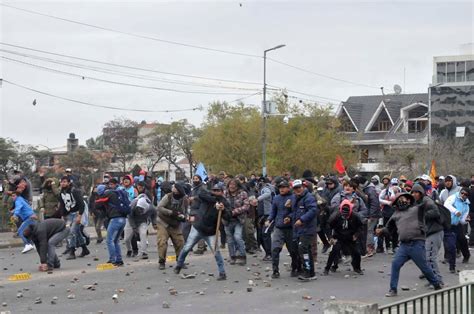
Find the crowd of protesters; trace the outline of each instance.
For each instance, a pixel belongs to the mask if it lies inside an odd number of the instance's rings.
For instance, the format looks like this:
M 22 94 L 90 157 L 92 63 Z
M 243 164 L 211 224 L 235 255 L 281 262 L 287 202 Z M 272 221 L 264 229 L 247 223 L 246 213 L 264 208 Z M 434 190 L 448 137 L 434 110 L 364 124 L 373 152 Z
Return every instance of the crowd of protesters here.
M 219 273 L 218 280 L 226 280 L 225 263 L 219 250 L 228 247 L 228 265 L 247 265 L 247 256 L 261 253 L 263 261 L 272 263 L 272 279 L 280 278 L 280 253 L 285 245 L 291 259 L 291 276 L 303 281 L 316 279 L 315 264 L 318 251 L 318 237 L 323 246 L 318 252 L 329 255 L 322 275 L 327 276 L 337 271 L 340 263 L 350 263 L 355 273 L 363 275 L 362 262 L 379 253 L 393 254 L 389 296 L 396 296 L 400 269 L 408 260 L 412 260 L 420 270 L 420 278 L 426 278 L 433 289 L 440 289 L 444 284 L 438 261 L 440 251 L 444 252 L 442 263 L 447 264 L 451 273 L 456 273 L 457 258 L 462 256 L 462 263 L 468 263 L 470 258 L 469 246 L 474 246 L 474 176 L 460 181 L 453 175 L 434 177 L 421 175 L 411 180 L 405 177 L 377 176 L 315 176 L 307 169 L 300 178 L 293 178 L 289 172 L 275 177 L 228 175 L 224 172 L 204 178 L 196 174 L 191 181 L 170 182 L 141 171 L 138 176 L 127 175 L 117 179 L 106 174 L 86 200 L 75 176 L 69 168 L 59 182 L 51 178 L 44 180 L 37 213 L 32 209 L 32 187 L 27 178 L 18 173 L 3 186 L 10 203 L 11 218 L 17 225 L 17 231 L 25 245 L 22 253 L 37 249 L 41 261 L 40 271 L 50 271 L 61 266 L 54 249 L 66 239 L 66 259 L 76 259 L 76 249 L 82 248 L 79 258 L 89 255 L 90 236 L 84 231 L 91 215 L 97 234 L 97 244 L 103 243 L 102 228 L 107 230 L 106 243 L 109 254 L 108 262 L 118 267 L 124 265 L 124 257 L 148 259 L 148 235 L 150 226 L 157 230 L 158 268 L 165 269 L 168 255 L 168 244 L 171 240 L 176 258 L 175 273 L 180 273 L 190 252 L 196 247 L 193 254 L 204 254 L 208 249 L 214 255 Z M 127 252 L 122 256 L 122 244 Z

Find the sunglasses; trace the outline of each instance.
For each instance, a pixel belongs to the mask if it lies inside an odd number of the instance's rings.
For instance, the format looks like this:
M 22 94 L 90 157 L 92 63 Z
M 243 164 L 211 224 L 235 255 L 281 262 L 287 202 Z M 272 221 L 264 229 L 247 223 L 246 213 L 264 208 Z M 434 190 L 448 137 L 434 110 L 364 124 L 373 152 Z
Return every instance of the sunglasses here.
M 470 195 L 469 194 L 465 192 L 461 192 L 460 194 L 466 196 Z

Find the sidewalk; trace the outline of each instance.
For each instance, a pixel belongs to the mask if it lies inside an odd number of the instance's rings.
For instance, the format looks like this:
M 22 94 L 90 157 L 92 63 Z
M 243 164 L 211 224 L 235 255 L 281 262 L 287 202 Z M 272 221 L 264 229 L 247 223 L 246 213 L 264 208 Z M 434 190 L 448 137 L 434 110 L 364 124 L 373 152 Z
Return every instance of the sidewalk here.
M 12 236 L 15 235 L 11 232 L 0 232 L 0 249 L 14 247 L 22 247 L 23 245 L 21 238 L 17 237 L 18 238 Z M 94 227 L 86 227 L 85 229 L 88 234 L 90 235 L 91 239 L 91 241 L 97 239 L 97 235 Z M 156 235 L 156 232 L 150 225 L 149 230 L 149 235 Z M 106 230 L 102 230 L 102 234 L 105 240 L 105 238 L 107 233 Z

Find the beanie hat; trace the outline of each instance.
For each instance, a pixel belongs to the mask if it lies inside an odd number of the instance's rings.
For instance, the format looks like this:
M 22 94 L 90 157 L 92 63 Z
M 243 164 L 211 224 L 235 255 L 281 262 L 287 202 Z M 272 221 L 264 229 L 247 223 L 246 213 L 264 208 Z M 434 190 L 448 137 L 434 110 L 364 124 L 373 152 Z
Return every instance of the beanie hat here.
M 97 194 L 99 195 L 103 195 L 105 193 L 106 187 L 105 185 L 101 184 L 97 186 Z

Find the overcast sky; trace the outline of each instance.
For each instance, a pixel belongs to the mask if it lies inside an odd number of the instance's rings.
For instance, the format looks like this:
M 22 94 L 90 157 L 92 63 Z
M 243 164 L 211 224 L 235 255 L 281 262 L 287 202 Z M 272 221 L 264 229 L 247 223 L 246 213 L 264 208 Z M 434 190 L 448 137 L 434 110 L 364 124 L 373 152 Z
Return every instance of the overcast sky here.
M 404 67 L 406 71 L 405 91 L 410 92 L 425 92 L 431 80 L 433 56 L 471 53 L 467 44 L 474 42 L 474 2 L 432 1 L 379 1 L 375 2 L 297 1 L 276 2 L 272 1 L 132 1 L 128 2 L 104 1 L 0 1 L 24 9 L 131 33 L 177 42 L 254 55 L 263 55 L 263 50 L 279 44 L 287 44 L 285 48 L 270 52 L 268 56 L 310 71 L 372 87 L 350 84 L 299 71 L 273 62 L 267 61 L 267 79 L 269 84 L 309 94 L 314 96 L 288 95 L 328 102 L 315 96 L 330 98 L 336 104 L 350 96 L 380 94 L 379 85 L 391 90 L 394 84 L 404 85 Z M 208 51 L 140 38 L 65 22 L 1 6 L 1 42 L 72 56 L 173 73 L 260 83 L 263 79 L 263 60 L 259 58 Z M 236 95 L 209 95 L 181 93 L 117 85 L 57 73 L 0 58 L 1 78 L 33 89 L 63 97 L 98 105 L 153 110 L 188 109 L 217 100 L 231 101 L 258 92 L 262 85 L 210 81 L 106 66 L 52 56 L 0 45 L 2 49 L 125 72 L 129 75 L 145 75 L 154 81 L 114 75 L 62 65 L 2 52 L 3 57 L 84 76 L 132 84 L 192 91 L 236 93 Z M 87 138 L 98 136 L 105 122 L 123 116 L 136 120 L 167 122 L 184 118 L 199 126 L 206 112 L 154 113 L 127 112 L 92 107 L 49 97 L 4 83 L 0 89 L 0 136 L 9 137 L 24 143 L 45 145 L 52 148 L 64 145 L 69 132 L 74 132 L 83 145 Z M 212 87 L 183 85 L 188 83 L 239 87 L 235 90 Z M 246 98 L 248 104 L 260 104 L 262 95 Z M 155 81 L 159 79 L 174 80 L 184 84 Z

